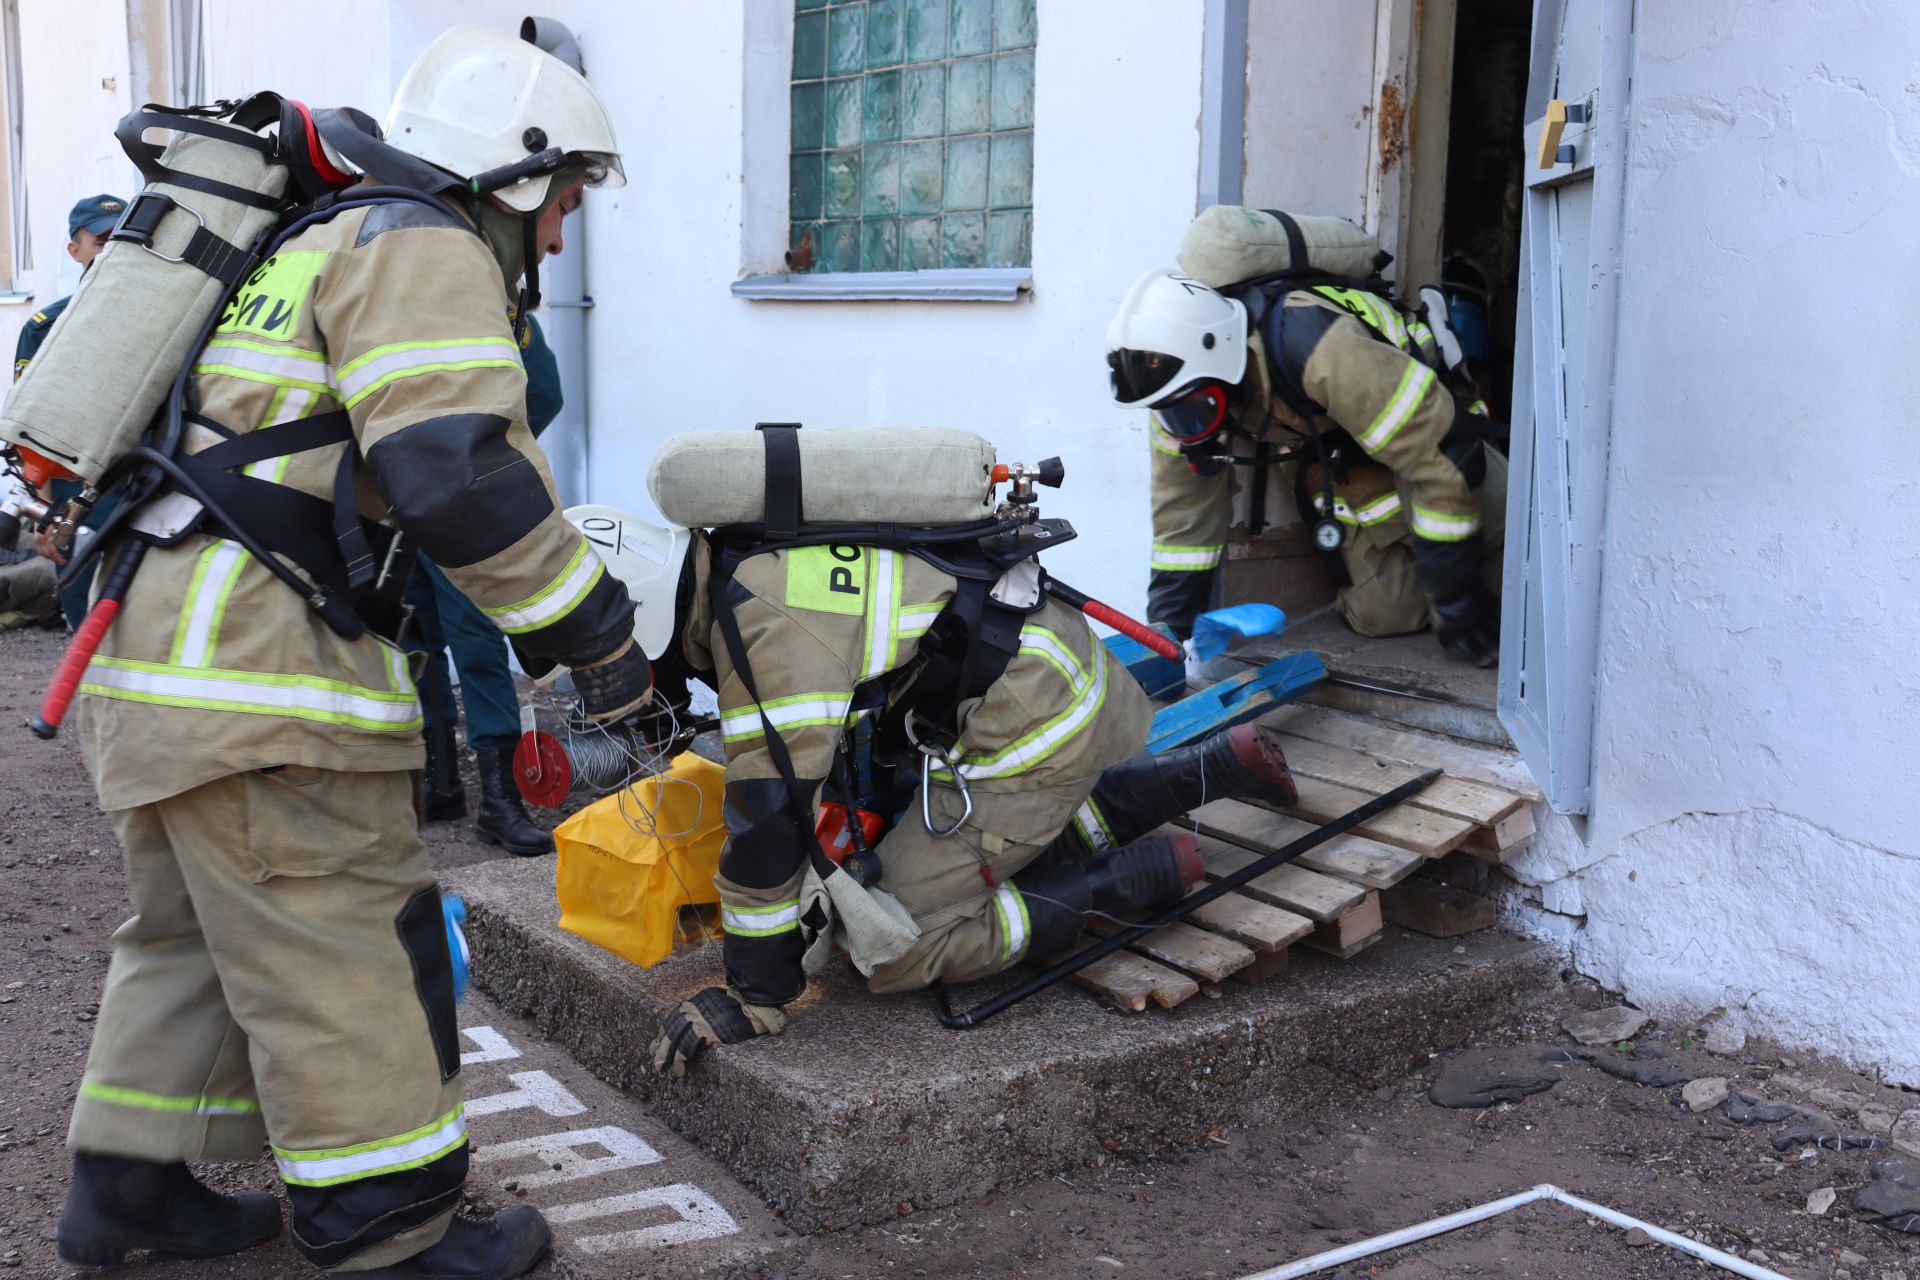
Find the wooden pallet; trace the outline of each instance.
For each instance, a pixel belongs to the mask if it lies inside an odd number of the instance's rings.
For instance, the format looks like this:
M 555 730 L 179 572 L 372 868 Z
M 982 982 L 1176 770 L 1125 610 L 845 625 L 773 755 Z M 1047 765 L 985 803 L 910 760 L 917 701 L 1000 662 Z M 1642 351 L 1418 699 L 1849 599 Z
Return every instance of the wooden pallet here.
M 1387 727 L 1370 720 L 1315 706 L 1286 705 L 1258 717 L 1278 732 L 1300 791 L 1300 803 L 1283 811 L 1237 800 L 1213 800 L 1160 833 L 1191 832 L 1198 837 L 1209 880 L 1216 880 L 1433 766 L 1447 772 L 1418 795 L 1209 905 L 1179 924 L 1157 931 L 1078 974 L 1074 980 L 1119 1008 L 1139 1012 L 1151 1003 L 1170 1008 L 1200 994 L 1219 995 L 1222 981 L 1261 982 L 1285 972 L 1290 947 L 1298 945 L 1347 960 L 1383 941 L 1385 923 L 1444 938 L 1492 924 L 1492 905 L 1476 894 L 1413 874 L 1455 851 L 1458 864 L 1497 863 L 1522 851 L 1533 838 L 1533 806 L 1542 796 L 1521 767 L 1501 753 Z M 1117 925 L 1094 929 L 1094 936 L 1109 936 Z

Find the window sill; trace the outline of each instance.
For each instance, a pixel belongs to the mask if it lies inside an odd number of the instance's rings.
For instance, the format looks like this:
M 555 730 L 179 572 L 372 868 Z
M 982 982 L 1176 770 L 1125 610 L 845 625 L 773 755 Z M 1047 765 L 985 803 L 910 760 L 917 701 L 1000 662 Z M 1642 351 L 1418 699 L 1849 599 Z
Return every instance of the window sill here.
M 934 270 L 906 272 L 783 274 L 750 277 L 732 283 L 732 295 L 751 300 L 788 301 L 844 301 L 895 300 L 967 302 L 1013 302 L 1033 284 L 1031 267 L 996 269 Z
M 9 306 L 30 304 L 36 296 L 32 291 L 12 290 L 0 290 L 0 306 Z

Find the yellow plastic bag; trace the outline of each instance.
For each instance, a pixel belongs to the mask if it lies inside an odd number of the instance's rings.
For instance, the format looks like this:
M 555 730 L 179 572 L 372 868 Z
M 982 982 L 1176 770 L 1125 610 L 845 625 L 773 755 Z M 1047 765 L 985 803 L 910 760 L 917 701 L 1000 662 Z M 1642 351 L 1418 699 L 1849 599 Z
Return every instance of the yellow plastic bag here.
M 681 754 L 665 774 L 645 779 L 580 811 L 555 828 L 557 891 L 561 912 L 560 927 L 643 967 L 718 935 L 718 894 L 714 882 L 726 833 L 723 815 L 723 767 L 689 752 Z

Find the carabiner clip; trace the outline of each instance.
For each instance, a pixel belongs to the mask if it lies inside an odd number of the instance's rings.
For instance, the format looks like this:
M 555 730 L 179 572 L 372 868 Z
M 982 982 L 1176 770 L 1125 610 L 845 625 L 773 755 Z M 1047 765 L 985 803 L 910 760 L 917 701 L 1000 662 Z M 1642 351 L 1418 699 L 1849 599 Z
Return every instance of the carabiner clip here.
M 909 713 L 905 719 L 903 727 L 909 742 L 923 757 L 920 791 L 923 823 L 927 831 L 937 839 L 946 839 L 956 834 L 970 817 L 973 809 L 970 793 L 959 767 L 956 753 L 943 750 L 934 744 L 921 742 L 914 730 L 915 715 Z M 945 830 L 936 827 L 931 810 L 931 794 L 933 787 L 932 764 L 937 761 L 947 767 L 954 781 L 954 788 L 963 800 L 963 813 Z

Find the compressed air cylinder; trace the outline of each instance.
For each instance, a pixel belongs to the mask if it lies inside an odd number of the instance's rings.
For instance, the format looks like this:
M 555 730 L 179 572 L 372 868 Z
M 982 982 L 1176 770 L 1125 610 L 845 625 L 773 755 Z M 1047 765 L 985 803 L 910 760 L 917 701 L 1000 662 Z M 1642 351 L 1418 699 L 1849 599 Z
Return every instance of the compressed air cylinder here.
M 161 181 L 147 187 L 178 202 L 158 224 L 151 249 L 129 241 L 111 241 L 96 258 L 40 351 L 0 408 L 0 438 L 32 449 L 92 483 L 136 444 L 162 404 L 206 319 L 227 297 L 228 285 L 187 262 L 174 262 L 200 226 L 245 250 L 276 218 L 275 212 Z M 277 200 L 286 187 L 287 168 L 269 162 L 258 150 L 219 138 L 180 132 L 159 161 L 166 169 L 215 180 Z
M 1334 275 L 1363 278 L 1373 273 L 1380 247 L 1376 239 L 1360 227 L 1341 218 L 1325 216 L 1293 216 L 1305 250 L 1305 260 L 1297 260 L 1285 225 L 1269 211 L 1216 204 L 1199 215 L 1184 234 L 1177 260 L 1180 271 L 1195 280 L 1217 289 L 1271 273 L 1309 269 Z
M 892 426 L 832 429 L 804 428 L 797 433 L 801 463 L 802 519 L 808 523 L 897 523 L 923 525 L 953 524 L 988 518 L 994 513 L 991 472 L 995 463 L 995 446 L 975 433 L 956 428 Z M 656 454 L 648 474 L 648 490 L 662 514 L 674 523 L 697 528 L 763 521 L 765 512 L 765 453 L 762 433 L 753 430 L 678 434 L 667 439 Z

